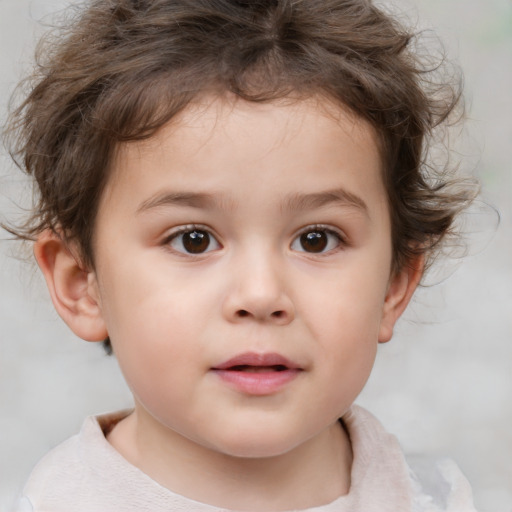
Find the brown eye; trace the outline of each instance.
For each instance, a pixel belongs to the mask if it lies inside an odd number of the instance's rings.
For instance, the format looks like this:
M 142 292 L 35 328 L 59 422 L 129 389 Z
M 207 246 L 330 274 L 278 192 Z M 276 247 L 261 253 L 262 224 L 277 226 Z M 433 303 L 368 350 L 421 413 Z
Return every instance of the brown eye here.
M 298 252 L 317 253 L 323 253 L 331 251 L 343 244 L 343 239 L 336 231 L 325 228 L 315 228 L 314 227 L 304 231 L 294 239 L 291 245 L 291 249 Z
M 300 245 L 304 251 L 309 252 L 318 253 L 324 251 L 327 246 L 328 241 L 326 232 L 316 231 L 311 231 L 313 232 L 303 233 L 300 237 Z
M 210 242 L 210 237 L 208 233 L 203 231 L 191 231 L 193 232 L 183 233 L 183 246 L 187 252 L 194 253 L 200 253 L 204 252 L 208 249 Z
M 190 229 L 192 230 L 182 231 L 172 236 L 168 244 L 176 251 L 187 254 L 202 254 L 219 248 L 221 246 L 214 237 L 210 235 L 210 233 L 204 230 L 196 229 Z

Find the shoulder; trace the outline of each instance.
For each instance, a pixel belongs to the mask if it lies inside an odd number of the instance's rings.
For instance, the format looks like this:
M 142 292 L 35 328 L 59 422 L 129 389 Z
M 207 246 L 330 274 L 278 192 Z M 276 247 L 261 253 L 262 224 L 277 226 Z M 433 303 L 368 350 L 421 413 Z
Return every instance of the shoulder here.
M 33 470 L 25 486 L 23 493 L 23 497 L 18 505 L 17 511 L 22 512 L 36 510 L 40 509 L 42 504 L 49 500 L 59 499 L 68 492 L 72 491 L 73 485 L 81 479 L 79 475 L 82 467 L 80 460 L 79 436 L 75 435 L 52 450 L 41 459 Z
M 34 468 L 24 488 L 23 495 L 16 509 L 20 512 L 27 512 L 45 510 L 59 511 L 64 510 L 69 511 L 70 499 L 73 504 L 80 502 L 89 503 L 94 494 L 94 490 L 105 477 L 100 469 L 105 458 L 111 456 L 113 451 L 104 437 L 104 423 L 119 421 L 127 413 L 123 412 L 101 417 L 90 417 L 86 419 L 81 429 L 80 433 L 68 439 L 45 455 Z
M 474 507 L 471 488 L 467 480 L 455 463 L 449 459 L 437 459 L 425 456 L 408 456 L 404 454 L 396 437 L 386 431 L 380 422 L 369 411 L 354 405 L 342 419 L 348 431 L 353 448 L 354 460 L 352 471 L 353 479 L 365 495 L 374 493 L 380 501 L 384 496 L 388 502 L 402 504 L 394 509 L 416 512 L 476 512 Z M 367 482 L 371 479 L 371 485 Z
M 24 490 L 24 494 L 16 512 L 111 512 L 115 511 L 132 512 L 164 512 L 181 510 L 212 511 L 211 507 L 189 500 L 166 489 L 123 458 L 107 440 L 105 435 L 131 411 L 120 412 L 86 419 L 79 434 L 71 438 L 53 450 L 41 460 L 32 473 Z

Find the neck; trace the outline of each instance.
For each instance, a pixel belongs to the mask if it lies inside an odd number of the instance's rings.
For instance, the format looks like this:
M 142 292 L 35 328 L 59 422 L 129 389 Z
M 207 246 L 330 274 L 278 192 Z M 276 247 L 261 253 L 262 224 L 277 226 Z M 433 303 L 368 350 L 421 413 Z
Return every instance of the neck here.
M 117 425 L 108 437 L 109 442 L 129 461 L 161 485 L 190 499 L 226 509 L 250 511 L 267 510 L 280 511 L 309 508 L 330 503 L 340 496 L 347 494 L 350 486 L 350 471 L 352 460 L 352 453 L 349 438 L 340 422 L 336 422 L 311 439 L 283 454 L 271 457 L 257 458 L 234 457 L 204 447 L 158 424 L 148 427 L 154 420 L 137 411 Z

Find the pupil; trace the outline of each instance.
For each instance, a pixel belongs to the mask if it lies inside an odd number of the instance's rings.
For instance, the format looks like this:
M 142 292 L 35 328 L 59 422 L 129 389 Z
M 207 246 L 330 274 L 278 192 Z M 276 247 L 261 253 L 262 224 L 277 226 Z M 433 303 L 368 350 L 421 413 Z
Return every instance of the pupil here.
M 203 231 L 198 231 L 196 230 L 183 234 L 183 245 L 187 252 L 196 254 L 204 252 L 208 247 L 210 242 L 210 238 L 208 233 Z
M 303 249 L 308 252 L 322 252 L 326 247 L 328 242 L 326 233 L 322 232 L 315 231 L 302 234 L 300 238 L 300 242 Z

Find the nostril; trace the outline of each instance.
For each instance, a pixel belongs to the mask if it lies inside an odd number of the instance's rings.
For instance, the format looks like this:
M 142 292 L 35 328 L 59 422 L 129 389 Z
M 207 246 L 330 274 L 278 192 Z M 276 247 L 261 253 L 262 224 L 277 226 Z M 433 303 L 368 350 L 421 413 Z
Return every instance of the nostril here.
M 276 318 L 280 318 L 284 316 L 284 311 L 280 310 L 272 313 L 272 317 Z
M 249 315 L 248 311 L 244 310 L 239 310 L 237 313 L 238 316 L 241 317 L 245 317 L 249 316 Z

